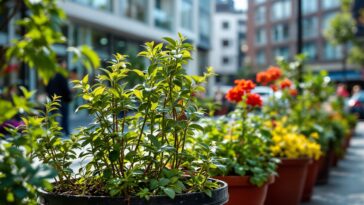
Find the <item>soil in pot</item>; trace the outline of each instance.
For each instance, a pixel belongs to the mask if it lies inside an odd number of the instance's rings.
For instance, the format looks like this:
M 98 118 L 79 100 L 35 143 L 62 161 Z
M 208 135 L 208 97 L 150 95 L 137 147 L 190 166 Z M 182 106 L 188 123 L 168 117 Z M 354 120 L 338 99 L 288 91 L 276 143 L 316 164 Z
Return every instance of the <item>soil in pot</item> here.
M 263 185 L 261 187 L 257 187 L 257 186 L 250 183 L 250 178 L 247 176 L 219 176 L 217 177 L 213 177 L 219 179 L 226 182 L 228 184 L 229 194 L 229 201 L 226 205 L 263 205 L 265 200 L 268 188 L 268 186 L 274 182 L 275 177 L 273 176 L 269 177 L 268 181 Z
M 138 197 L 132 197 L 128 199 L 121 197 L 97 196 L 82 196 L 66 195 L 62 195 L 40 191 L 39 194 L 40 201 L 40 205 L 223 205 L 227 203 L 229 197 L 228 192 L 228 188 L 226 183 L 222 181 L 214 179 L 210 180 L 216 180 L 221 186 L 221 187 L 212 191 L 212 197 L 207 196 L 205 193 L 201 192 L 190 193 L 180 194 L 176 195 L 174 199 L 172 199 L 167 196 L 153 196 L 148 200 L 142 199 Z
M 307 158 L 300 159 L 282 159 L 279 165 L 277 170 L 278 174 L 275 181 L 269 188 L 265 204 L 268 205 L 295 205 L 299 204 L 302 196 L 307 172 L 307 168 L 311 160 Z
M 313 193 L 315 183 L 316 183 L 317 178 L 320 166 L 321 161 L 325 158 L 323 156 L 319 159 L 314 161 L 308 165 L 306 181 L 305 180 L 304 190 L 301 201 L 306 202 L 310 201 Z

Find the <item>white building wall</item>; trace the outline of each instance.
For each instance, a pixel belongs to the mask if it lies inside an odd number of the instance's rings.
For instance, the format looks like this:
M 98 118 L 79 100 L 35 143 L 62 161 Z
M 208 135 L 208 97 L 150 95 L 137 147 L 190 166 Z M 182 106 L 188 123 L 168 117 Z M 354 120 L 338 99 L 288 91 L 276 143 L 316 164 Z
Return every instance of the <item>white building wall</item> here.
M 217 73 L 224 74 L 236 74 L 239 68 L 238 65 L 238 59 L 239 53 L 240 43 L 238 39 L 238 33 L 243 29 L 239 27 L 238 22 L 239 20 L 243 20 L 247 17 L 242 13 L 226 13 L 220 12 L 222 13 L 214 13 L 213 18 L 213 22 L 214 28 L 213 26 L 212 49 L 210 55 L 211 63 Z M 224 47 L 222 43 L 224 39 L 229 41 L 229 46 Z M 224 64 L 223 62 L 223 57 L 228 57 L 230 63 Z M 223 26 L 223 22 L 228 22 L 229 28 L 224 30 Z

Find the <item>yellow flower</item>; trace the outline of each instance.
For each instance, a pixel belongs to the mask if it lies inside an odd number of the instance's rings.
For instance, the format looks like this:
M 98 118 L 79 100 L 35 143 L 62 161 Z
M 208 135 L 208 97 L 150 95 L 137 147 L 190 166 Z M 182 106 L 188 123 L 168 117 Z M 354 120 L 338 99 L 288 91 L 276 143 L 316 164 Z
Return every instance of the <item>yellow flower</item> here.
M 310 138 L 311 137 L 314 139 L 318 139 L 319 138 L 319 134 L 316 132 L 314 132 L 310 134 Z
M 272 154 L 277 157 L 296 158 L 306 157 L 315 159 L 316 160 L 322 155 L 321 148 L 319 144 L 311 140 L 304 135 L 298 133 L 297 127 L 293 126 L 286 126 L 284 127 L 280 124 L 274 128 L 272 132 L 272 140 L 273 144 L 271 147 Z M 318 133 L 312 133 L 312 138 L 318 138 Z

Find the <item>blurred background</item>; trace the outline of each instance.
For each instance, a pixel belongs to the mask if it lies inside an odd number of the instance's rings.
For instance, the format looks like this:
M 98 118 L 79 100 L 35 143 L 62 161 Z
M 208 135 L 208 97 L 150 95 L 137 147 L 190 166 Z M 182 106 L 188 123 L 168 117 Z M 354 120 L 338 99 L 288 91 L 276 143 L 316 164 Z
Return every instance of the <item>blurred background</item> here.
M 232 86 L 234 79 L 245 78 L 253 78 L 257 72 L 275 64 L 276 57 L 283 57 L 289 60 L 294 58 L 297 53 L 304 53 L 307 58 L 308 69 L 315 71 L 326 70 L 332 82 L 345 83 L 349 91 L 355 85 L 363 85 L 364 75 L 361 62 L 350 61 L 348 52 L 352 45 L 352 39 L 345 42 L 334 43 L 325 37 L 325 31 L 331 26 L 330 21 L 338 14 L 343 11 L 342 6 L 343 2 L 339 0 L 67 0 L 58 1 L 58 5 L 63 9 L 68 17 L 62 28 L 62 32 L 67 39 L 64 44 L 58 44 L 54 46 L 59 57 L 66 61 L 68 70 L 75 73 L 74 78 L 81 78 L 87 71 L 82 65 L 72 62 L 72 54 L 67 52 L 67 47 L 86 44 L 92 47 L 99 55 L 105 67 L 114 53 L 118 52 L 132 56 L 130 60 L 142 70 L 149 63 L 135 56 L 142 49 L 141 45 L 147 41 L 158 41 L 165 36 L 176 37 L 178 32 L 182 32 L 196 48 L 192 55 L 194 59 L 188 66 L 187 70 L 189 74 L 202 74 L 209 65 L 213 66 L 218 75 L 208 82 L 206 95 L 218 101 L 223 101 L 223 94 Z M 0 59 L 3 64 L 6 47 L 11 44 L 11 40 L 19 37 L 26 32 L 14 23 L 27 13 L 26 7 L 21 5 L 18 0 L 11 1 L 1 0 L 0 25 Z M 38 89 L 37 100 L 42 101 L 45 97 L 45 89 L 35 71 L 15 61 L 5 67 L 0 78 L 0 88 L 13 85 L 23 85 L 32 90 Z M 360 40 L 364 34 L 361 28 L 361 12 L 364 2 L 359 0 L 350 3 L 349 11 L 354 19 L 358 22 L 354 39 Z M 74 107 L 79 103 L 77 99 L 72 102 Z

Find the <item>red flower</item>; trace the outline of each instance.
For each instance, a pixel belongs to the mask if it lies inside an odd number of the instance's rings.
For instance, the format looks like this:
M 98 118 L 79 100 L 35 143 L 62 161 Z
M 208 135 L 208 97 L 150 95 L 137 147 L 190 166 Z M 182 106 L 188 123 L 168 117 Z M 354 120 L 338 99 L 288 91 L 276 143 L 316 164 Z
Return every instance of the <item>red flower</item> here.
M 231 88 L 227 93 L 225 97 L 227 97 L 225 98 L 231 102 L 238 102 L 242 101 L 242 98 L 244 94 L 244 89 L 243 91 L 240 87 L 236 86 L 232 88 Z
M 241 89 L 245 92 L 249 93 L 250 91 L 256 87 L 256 84 L 252 83 L 254 82 L 250 80 L 246 80 L 242 79 L 240 80 L 235 80 L 234 82 L 236 85 L 236 87 L 240 87 L 240 89 Z
M 249 105 L 253 107 L 261 107 L 263 103 L 260 95 L 254 93 L 250 93 L 247 95 L 247 99 L 246 101 L 247 105 Z
M 290 89 L 289 92 L 291 96 L 297 96 L 298 94 L 298 93 L 297 89 Z
M 271 81 L 274 81 L 278 79 L 282 76 L 282 72 L 280 68 L 272 66 L 271 67 L 270 66 L 266 72 L 270 74 L 271 78 Z
M 256 79 L 257 82 L 262 84 L 263 85 L 267 85 L 271 80 L 272 79 L 270 73 L 266 72 L 259 72 L 258 74 L 257 72 Z
M 251 92 L 251 90 L 255 88 L 256 84 L 255 84 L 250 80 L 246 80 L 242 79 L 240 80 L 235 80 L 234 82 L 236 85 L 228 91 L 225 97 L 228 100 L 231 102 L 238 102 L 242 101 L 243 96 L 246 94 Z
M 281 89 L 290 88 L 292 84 L 292 83 L 289 79 L 285 79 L 280 83 Z
M 271 88 L 274 92 L 278 91 L 278 86 L 274 84 L 273 84 L 270 86 Z

